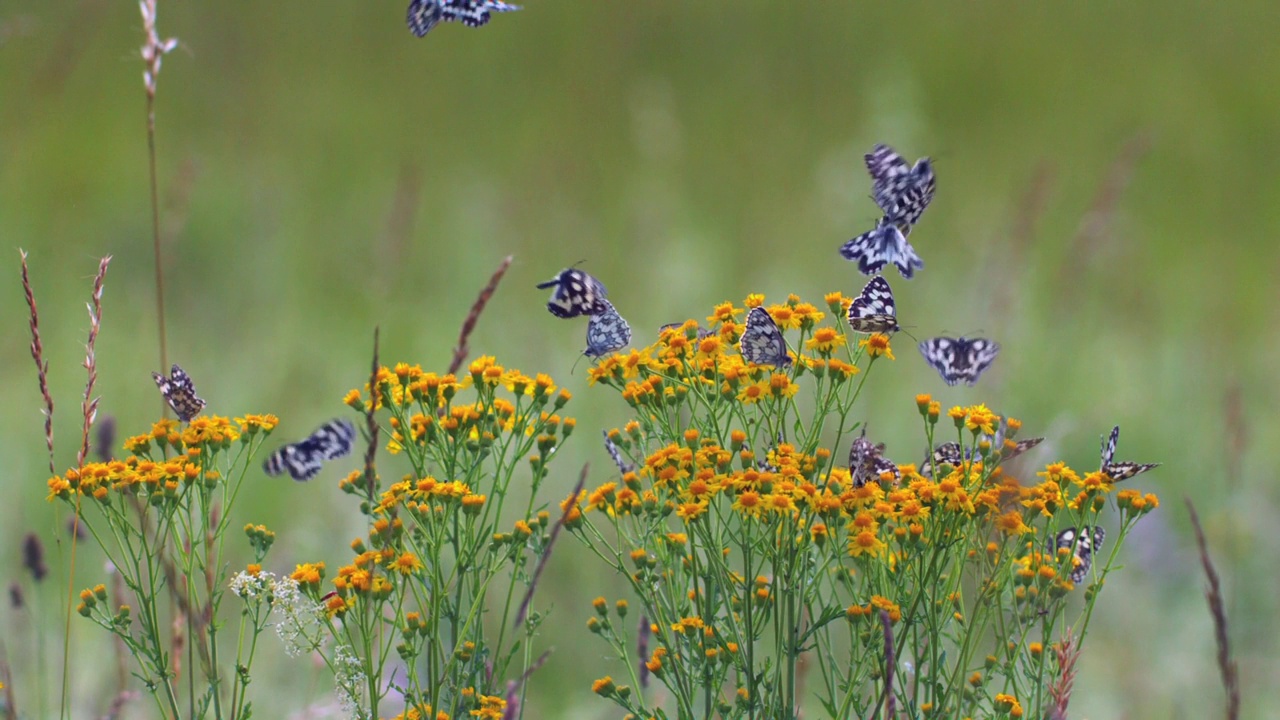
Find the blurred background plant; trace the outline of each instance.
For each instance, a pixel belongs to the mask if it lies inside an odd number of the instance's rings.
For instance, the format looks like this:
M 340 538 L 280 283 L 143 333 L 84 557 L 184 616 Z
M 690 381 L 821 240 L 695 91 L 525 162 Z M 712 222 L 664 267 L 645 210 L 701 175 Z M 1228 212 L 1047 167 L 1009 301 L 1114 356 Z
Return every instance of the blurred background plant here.
M 1274 4 L 1256 0 L 1221 5 L 1089 2 L 1064 8 L 1007 2 L 941 9 L 929 3 L 802 5 L 782 14 L 770 3 L 534 3 L 479 30 L 442 25 L 421 41 L 408 34 L 399 4 L 309 8 L 169 2 L 161 7 L 161 36 L 182 38 L 166 59 L 157 102 L 159 200 L 170 358 L 184 365 L 221 408 L 271 407 L 293 437 L 335 414 L 341 392 L 367 371 L 367 332 L 381 323 L 386 355 L 443 365 L 476 285 L 505 254 L 517 256 L 496 304 L 471 337 L 476 354 L 500 352 L 507 363 L 553 374 L 573 393 L 581 431 L 622 425 L 628 415 L 608 393 L 584 393 L 586 373 L 565 374 L 583 347 L 581 329 L 548 317 L 534 284 L 582 257 L 635 329 L 637 347 L 654 341 L 657 326 L 751 289 L 810 295 L 864 283 L 835 248 L 876 220 L 860 158 L 877 141 L 913 157 L 933 155 L 941 191 L 911 238 L 927 267 L 895 288 L 902 324 L 915 334 L 981 332 L 1005 347 L 977 390 L 943 387 L 934 370 L 906 354 L 862 396 L 890 448 L 914 439 L 914 418 L 883 412 L 925 388 L 947 407 L 987 400 L 1051 439 L 1016 461 L 1028 469 L 1056 459 L 1089 468 L 1098 434 L 1117 422 L 1126 428 L 1126 456 L 1166 461 L 1151 490 L 1195 499 L 1219 564 L 1246 696 L 1266 707 L 1280 638 L 1246 630 L 1271 623 L 1280 595 L 1250 578 L 1273 577 L 1280 537 L 1268 531 L 1278 505 L 1263 438 L 1279 434 L 1272 378 L 1280 347 L 1273 277 L 1280 262 L 1280 169 L 1265 149 L 1280 132 Z M 139 10 L 132 2 L 18 0 L 0 7 L 0 237 L 31 252 L 53 393 L 72 398 L 83 383 L 80 313 L 93 260 L 113 253 L 111 306 L 97 347 L 101 409 L 125 428 L 148 424 L 161 408 L 148 372 L 157 368 L 147 151 L 138 81 Z M 1126 600 L 1097 608 L 1071 707 L 1083 717 L 1202 717 L 1220 702 L 1212 639 L 1185 514 L 1170 507 L 1135 526 L 1108 592 Z M 68 532 L 44 498 L 48 467 L 25 333 L 26 310 L 17 291 L 0 297 L 11 327 L 0 370 L 15 399 L 0 417 L 0 443 L 15 493 L 0 511 L 0 576 L 26 600 L 0 616 L 8 659 L 6 694 L 58 676 L 56 652 L 14 659 L 14 649 L 61 642 L 61 591 L 22 569 L 19 547 L 28 531 L 44 537 L 50 568 L 66 567 Z M 329 557 L 365 529 L 336 484 L 345 468 L 326 471 L 306 486 L 264 478 L 244 484 L 240 523 L 291 524 L 272 558 Z M 581 642 L 580 587 L 598 582 L 599 563 L 566 542 L 548 568 L 539 592 L 556 608 L 542 627 L 561 649 Z M 610 713 L 577 692 L 598 676 L 594 655 L 558 651 L 530 689 L 529 705 L 548 717 Z M 267 643 L 256 678 L 282 690 L 256 700 L 263 717 L 326 711 L 332 683 L 301 675 Z M 117 670 L 95 665 L 71 678 L 76 707 L 109 709 Z M 569 444 L 563 468 L 609 461 L 597 443 Z M 74 635 L 73 654 L 110 655 L 108 639 Z M 81 418 L 69 411 L 54 417 L 59 437 L 78 436 Z M 574 475 L 549 477 L 547 491 L 568 494 Z M 97 574 L 101 557 L 84 556 L 82 586 Z M 57 466 L 75 462 L 67 443 Z

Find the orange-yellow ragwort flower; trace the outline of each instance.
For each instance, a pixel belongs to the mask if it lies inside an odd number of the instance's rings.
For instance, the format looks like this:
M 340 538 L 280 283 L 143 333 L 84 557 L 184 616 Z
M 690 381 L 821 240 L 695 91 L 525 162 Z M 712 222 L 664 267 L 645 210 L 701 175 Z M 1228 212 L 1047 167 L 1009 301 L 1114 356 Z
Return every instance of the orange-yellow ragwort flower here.
M 966 422 L 966 426 L 975 434 L 979 433 L 994 434 L 995 430 L 995 425 L 999 418 L 983 404 L 978 404 L 965 409 L 967 415 Z
M 843 346 L 845 341 L 845 336 L 837 332 L 835 328 L 824 327 L 816 330 L 811 338 L 804 343 L 807 348 L 824 356 L 829 355 L 838 346 Z
M 882 356 L 886 357 L 891 360 L 896 359 L 892 352 L 889 336 L 881 333 L 875 333 L 859 341 L 859 346 L 865 348 L 872 359 Z

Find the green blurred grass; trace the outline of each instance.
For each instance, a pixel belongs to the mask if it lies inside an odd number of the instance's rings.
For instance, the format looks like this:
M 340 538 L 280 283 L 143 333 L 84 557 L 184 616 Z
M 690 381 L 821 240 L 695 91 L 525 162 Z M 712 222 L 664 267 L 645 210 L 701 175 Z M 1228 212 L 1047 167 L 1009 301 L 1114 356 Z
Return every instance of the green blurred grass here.
M 976 390 L 944 388 L 902 337 L 896 362 L 867 393 L 866 413 L 902 461 L 916 459 L 912 394 L 928 390 L 948 404 L 984 400 L 1054 438 L 1053 456 L 1088 468 L 1101 431 L 1123 425 L 1122 457 L 1166 463 L 1139 483 L 1161 494 L 1165 507 L 1140 525 L 1096 617 L 1073 707 L 1081 717 L 1202 717 L 1219 703 L 1211 636 L 1180 496 L 1199 504 L 1226 579 L 1247 696 L 1255 707 L 1278 699 L 1264 684 L 1275 672 L 1274 589 L 1247 579 L 1274 576 L 1276 490 L 1266 479 L 1265 437 L 1277 437 L 1272 375 L 1280 356 L 1274 284 L 1280 216 L 1280 98 L 1271 81 L 1280 71 L 1274 2 L 1021 5 L 682 3 L 539 2 L 480 31 L 445 26 L 418 42 L 403 29 L 403 4 L 160 3 L 160 30 L 183 41 L 160 75 L 158 142 L 163 195 L 187 183 L 167 252 L 170 355 L 192 373 L 216 412 L 273 411 L 285 419 L 281 435 L 301 434 L 340 409 L 341 394 L 364 380 L 373 325 L 383 326 L 383 358 L 443 367 L 473 294 L 505 253 L 518 258 L 471 343 L 528 372 L 547 371 L 574 392 L 581 437 L 565 449 L 563 489 L 577 461 L 605 462 L 594 431 L 625 421 L 625 405 L 568 371 L 583 343 L 583 326 L 550 318 L 533 284 L 583 257 L 646 343 L 660 323 L 705 314 L 713 303 L 758 292 L 817 300 L 828 290 L 856 291 L 864 281 L 834 248 L 875 220 L 859 156 L 877 140 L 936 158 L 941 192 L 913 238 L 928 267 L 910 284 L 891 276 L 903 321 L 915 335 L 987 332 L 1005 345 L 1000 361 Z M 60 466 L 73 460 L 89 278 L 98 255 L 113 253 L 98 355 L 103 408 L 131 435 L 160 410 L 147 371 L 157 369 L 138 14 L 133 2 L 18 2 L 1 6 L 0 66 L 0 239 L 30 252 L 54 388 Z M 0 311 L 9 321 L 0 369 L 12 402 L 0 419 L 13 499 L 0 508 L 0 547 L 14 548 L 25 531 L 55 532 L 42 485 L 47 470 L 14 252 Z M 548 634 L 560 651 L 535 683 L 538 716 L 604 716 L 609 710 L 584 692 L 604 653 L 579 622 L 591 595 L 608 593 L 592 560 L 564 545 L 542 590 L 557 605 Z M 360 527 L 331 473 L 307 486 L 262 481 L 242 506 L 246 521 L 267 522 L 283 536 L 274 559 L 340 558 Z M 1084 253 L 1075 239 L 1094 198 L 1125 145 L 1141 134 L 1150 139 L 1099 245 Z M 322 696 L 327 686 L 281 660 L 263 711 L 281 714 Z M 416 172 L 415 221 L 406 237 L 387 230 L 398 185 Z M 1025 243 L 1012 233 L 1036 177 L 1048 178 L 1045 209 Z M 1234 446 L 1223 410 L 1230 389 L 1240 388 L 1246 444 Z M 77 662 L 77 692 L 86 701 L 105 697 L 97 664 Z M 0 580 L 17 577 L 15 550 L 0 553 Z M 81 626 L 76 647 L 102 649 Z M 45 633 L 60 638 L 60 622 L 48 616 Z

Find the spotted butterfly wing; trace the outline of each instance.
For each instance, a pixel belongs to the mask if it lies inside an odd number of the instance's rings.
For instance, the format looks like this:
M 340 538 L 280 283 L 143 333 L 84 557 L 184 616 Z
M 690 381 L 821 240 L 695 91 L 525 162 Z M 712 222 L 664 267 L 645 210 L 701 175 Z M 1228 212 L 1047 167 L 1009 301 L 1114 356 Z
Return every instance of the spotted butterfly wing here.
M 960 467 L 965 457 L 959 444 L 954 442 L 939 444 L 926 458 L 922 463 L 919 472 L 922 477 L 932 478 L 936 469 L 943 465 L 949 465 L 953 467 Z
M 746 322 L 746 328 L 740 340 L 740 350 L 744 359 L 753 364 L 783 367 L 789 366 L 792 362 L 787 352 L 787 348 L 782 332 L 768 312 L 760 307 L 755 307 L 749 313 Z
M 182 422 L 189 422 L 201 412 L 206 405 L 205 401 L 196 395 L 193 381 L 177 364 L 173 364 L 168 377 L 160 373 L 152 372 L 153 379 L 168 404 Z
M 1095 551 L 1101 548 L 1105 539 L 1105 530 L 1099 526 L 1083 526 L 1079 528 L 1069 528 L 1060 532 L 1050 544 L 1050 550 L 1055 552 L 1061 549 L 1070 549 L 1074 547 L 1073 554 L 1073 568 L 1070 574 L 1070 578 L 1073 583 L 1081 583 L 1087 576 L 1092 566 L 1092 556 Z
M 881 444 L 876 444 L 865 438 L 865 432 L 862 436 L 855 438 L 850 447 L 849 462 L 850 475 L 854 488 L 860 488 L 872 481 L 878 481 L 887 473 L 892 476 L 893 482 L 899 482 L 901 475 L 896 464 L 883 456 L 885 446 Z
M 1119 436 L 1119 428 L 1117 424 L 1113 429 L 1108 439 L 1103 443 L 1102 454 L 1101 471 L 1107 475 L 1115 482 L 1119 482 L 1148 471 L 1160 465 L 1160 463 L 1148 463 L 1142 464 L 1129 461 L 1114 462 L 1114 456 Z
M 611 458 L 622 474 L 625 475 L 636 470 L 637 466 L 624 458 L 621 451 L 611 438 L 608 431 L 602 430 L 605 447 Z
M 859 295 L 851 303 L 847 314 L 849 323 L 852 330 L 863 333 L 880 333 L 900 330 L 896 320 L 896 308 L 890 286 L 882 276 L 877 276 L 867 283 Z
M 1003 416 L 994 436 L 983 435 L 989 442 L 992 449 L 999 452 L 1001 460 L 1010 460 L 1039 445 L 1045 438 L 1030 438 L 1018 441 L 1007 440 L 1006 436 L 1008 425 L 1007 421 Z
M 938 337 L 919 343 L 919 349 L 925 360 L 938 371 L 943 380 L 951 387 L 962 381 L 971 386 L 975 384 L 983 372 L 992 364 L 1000 349 L 999 344 L 990 340 L 979 338 L 973 339 Z
M 881 272 L 886 265 L 891 264 L 896 267 L 903 278 L 909 279 L 913 277 L 915 271 L 924 267 L 924 263 L 906 238 L 906 235 L 899 226 L 886 217 L 881 220 L 874 229 L 853 238 L 842 245 L 838 251 L 846 259 L 857 263 L 859 271 L 865 275 L 875 275 Z
M 552 279 L 537 285 L 537 289 L 556 287 L 547 304 L 548 310 L 557 317 L 566 319 L 586 315 L 593 315 L 605 312 L 608 308 L 607 291 L 604 285 L 586 272 L 573 268 L 567 268 Z
M 622 349 L 630 343 L 632 332 L 628 323 L 607 300 L 604 300 L 605 311 L 591 316 L 587 328 L 587 347 L 583 354 L 590 357 L 596 357 Z
M 492 12 L 510 12 L 520 10 L 520 6 L 513 5 L 497 0 L 440 0 L 442 12 L 445 20 L 459 22 L 468 27 L 481 27 L 489 22 Z
M 443 19 L 443 11 L 439 0 L 412 0 L 408 6 L 407 15 L 407 24 L 412 33 L 417 37 L 422 38 Z
M 336 419 L 325 423 L 304 440 L 283 446 L 268 457 L 263 466 L 265 472 L 272 477 L 287 471 L 295 481 L 305 481 L 311 479 L 321 470 L 324 462 L 344 456 L 351 452 L 355 435 L 354 425 L 346 419 Z
M 887 145 L 879 144 L 864 156 L 866 167 L 873 180 L 873 196 L 877 205 L 887 213 L 895 206 L 895 198 L 901 194 L 911 173 L 911 167 L 902 156 Z

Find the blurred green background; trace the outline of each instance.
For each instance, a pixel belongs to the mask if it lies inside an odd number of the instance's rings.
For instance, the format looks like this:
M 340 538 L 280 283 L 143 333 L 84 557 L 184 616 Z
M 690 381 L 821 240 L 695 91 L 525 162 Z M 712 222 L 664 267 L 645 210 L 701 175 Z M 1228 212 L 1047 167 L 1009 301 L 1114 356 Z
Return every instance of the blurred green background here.
M 1054 459 L 1096 468 L 1099 434 L 1121 424 L 1120 458 L 1165 463 L 1134 483 L 1164 501 L 1132 534 L 1094 620 L 1072 706 L 1073 717 L 1198 718 L 1217 713 L 1221 696 L 1210 624 L 1182 495 L 1197 502 L 1225 580 L 1249 717 L 1279 701 L 1277 647 L 1276 488 L 1267 450 L 1275 438 L 1280 206 L 1280 46 L 1275 2 L 976 3 L 535 1 L 479 30 L 443 25 L 419 41 L 404 28 L 404 2 L 160 2 L 160 34 L 181 39 L 159 77 L 158 142 L 170 357 L 185 366 L 216 413 L 276 412 L 287 440 L 342 412 L 341 395 L 366 380 L 372 327 L 382 326 L 382 357 L 443 369 L 473 295 L 506 253 L 517 258 L 471 341 L 473 349 L 530 372 L 548 372 L 573 393 L 580 434 L 565 448 L 554 494 L 563 495 L 579 462 L 608 463 L 595 433 L 627 419 L 625 403 L 568 371 L 583 346 L 584 323 L 553 319 L 534 284 L 583 258 L 646 345 L 663 322 L 704 315 L 719 300 L 857 291 L 865 280 L 835 249 L 876 220 L 860 156 L 877 141 L 935 159 L 940 191 L 912 238 L 927 267 L 910 283 L 889 272 L 903 322 L 914 335 L 981 333 L 1003 343 L 1001 358 L 975 389 L 945 387 L 905 337 L 866 395 L 865 414 L 900 462 L 918 461 L 914 393 L 931 392 L 946 405 L 985 401 L 1052 439 L 1023 469 Z M 55 399 L 58 466 L 74 463 L 90 279 L 100 255 L 113 254 L 97 351 L 102 412 L 116 417 L 121 436 L 141 432 L 161 411 L 149 371 L 158 369 L 139 12 L 126 0 L 8 0 L 0 5 L 0 242 L 7 247 L 0 430 L 9 497 L 0 508 L 0 578 L 40 598 L 34 626 L 5 608 L 0 625 L 30 718 L 37 675 L 53 688 L 61 626 L 59 579 L 35 590 L 19 569 L 19 539 L 33 529 L 49 539 L 60 531 L 45 497 L 46 458 L 15 249 L 28 250 Z M 614 717 L 617 712 L 586 689 L 609 649 L 583 628 L 591 597 L 620 592 L 584 552 L 563 542 L 539 591 L 555 608 L 545 639 L 559 650 L 534 680 L 533 717 Z M 363 526 L 336 482 L 344 467 L 305 485 L 262 477 L 238 507 L 245 519 L 278 530 L 277 570 L 307 558 L 338 562 Z M 329 703 L 323 674 L 272 649 L 254 698 L 263 717 L 294 717 Z M 101 634 L 74 623 L 75 696 L 85 715 L 105 709 L 114 672 Z M 29 649 L 40 632 L 49 648 L 42 674 Z M 96 560 L 82 562 L 78 584 L 95 583 L 102 569 Z

